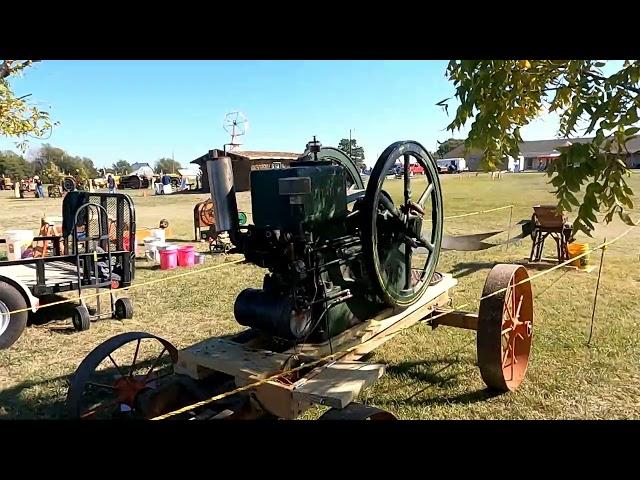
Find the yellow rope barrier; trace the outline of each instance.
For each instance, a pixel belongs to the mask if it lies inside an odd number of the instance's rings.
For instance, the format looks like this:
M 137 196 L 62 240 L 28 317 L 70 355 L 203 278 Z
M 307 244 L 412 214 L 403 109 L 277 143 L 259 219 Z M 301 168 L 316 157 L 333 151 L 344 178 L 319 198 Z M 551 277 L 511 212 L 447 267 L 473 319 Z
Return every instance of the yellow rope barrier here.
M 506 205 L 504 206 L 495 208 L 462 214 L 445 217 L 444 216 L 444 220 L 467 217 L 470 216 L 483 214 L 501 210 L 514 207 L 514 205 Z
M 323 363 L 334 359 L 336 360 L 347 355 L 362 345 L 356 345 L 342 352 L 338 352 L 288 370 L 286 370 L 263 379 L 212 397 L 153 418 L 150 420 L 160 420 L 169 418 L 192 410 L 243 391 L 251 389 L 303 369 Z M 583 257 L 596 250 L 605 248 L 610 245 L 616 242 L 628 234 L 635 227 L 631 227 L 620 235 L 609 242 L 605 242 L 573 258 L 541 272 L 511 286 L 503 288 L 480 298 L 481 301 L 505 292 L 510 288 L 529 282 L 533 280 L 567 265 L 577 259 Z M 455 311 L 455 309 L 450 309 L 430 318 L 431 321 Z M 372 336 L 368 341 L 370 341 L 394 326 L 392 325 Z M 457 307 L 458 310 L 470 306 L 470 302 Z M 408 328 L 408 326 L 399 330 L 397 333 L 399 333 Z
M 117 289 L 119 291 L 126 291 L 131 289 L 184 277 L 191 275 L 203 273 L 207 271 L 214 270 L 221 267 L 242 262 L 243 260 L 227 262 L 222 264 L 186 272 L 162 278 L 140 283 Z M 104 291 L 91 294 L 81 295 L 45 304 L 38 307 L 37 310 L 39 310 L 59 305 L 97 297 L 105 295 L 109 295 L 112 291 Z M 443 218 L 444 220 L 464 217 L 497 211 L 513 207 L 512 204 L 492 209 L 473 212 Z M 27 307 L 7 312 L 10 314 L 32 311 L 31 307 Z
M 238 263 L 244 262 L 244 258 L 241 259 L 193 270 L 161 278 L 134 284 L 127 287 L 120 288 L 115 291 L 127 291 L 132 289 L 181 278 L 191 275 L 200 274 L 209 271 L 214 270 Z M 49 303 L 38 307 L 38 310 L 62 304 L 83 300 L 113 293 L 112 291 L 107 290 L 105 291 L 83 295 Z M 8 314 L 13 314 L 28 311 L 32 311 L 30 307 L 9 311 Z

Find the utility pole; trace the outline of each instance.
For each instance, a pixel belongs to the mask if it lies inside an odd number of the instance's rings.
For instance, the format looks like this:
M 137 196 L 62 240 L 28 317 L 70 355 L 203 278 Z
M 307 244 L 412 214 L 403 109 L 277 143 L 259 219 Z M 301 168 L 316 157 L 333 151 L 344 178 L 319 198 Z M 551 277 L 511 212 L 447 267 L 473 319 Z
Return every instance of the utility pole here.
M 350 128 L 349 133 L 350 131 L 349 142 L 349 155 L 351 158 L 352 150 L 352 131 Z

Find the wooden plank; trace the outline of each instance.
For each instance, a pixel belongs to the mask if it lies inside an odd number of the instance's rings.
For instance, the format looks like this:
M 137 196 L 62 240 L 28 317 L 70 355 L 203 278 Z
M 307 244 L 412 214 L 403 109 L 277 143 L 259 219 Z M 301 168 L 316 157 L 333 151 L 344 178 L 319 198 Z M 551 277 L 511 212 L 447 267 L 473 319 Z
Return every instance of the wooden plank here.
M 448 290 L 458 283 L 451 275 L 446 274 L 441 282 L 429 288 L 419 302 L 404 310 L 387 309 L 369 321 L 357 325 L 331 340 L 322 344 L 306 344 L 282 353 L 259 349 L 261 341 L 259 336 L 243 345 L 228 339 L 211 338 L 180 351 L 175 371 L 199 378 L 211 371 L 217 371 L 234 376 L 238 387 L 259 379 L 268 377 L 282 371 L 283 366 L 293 353 L 309 358 L 317 358 L 327 355 L 332 351 L 342 351 L 355 346 L 359 347 L 340 361 L 318 367 L 293 385 L 272 381 L 258 386 L 253 390 L 259 402 L 268 410 L 281 418 L 297 418 L 312 402 L 339 408 L 343 408 L 355 399 L 362 389 L 379 379 L 384 372 L 384 366 L 368 364 L 354 361 L 392 338 L 401 330 L 424 319 L 434 308 L 445 306 L 449 299 Z
M 345 362 L 339 361 L 324 367 L 314 376 L 307 376 L 295 384 L 293 388 L 293 400 L 306 401 L 336 408 L 344 408 L 358 396 L 362 389 L 378 380 L 384 374 L 385 366 L 381 364 L 372 364 L 361 362 Z
M 44 262 L 44 276 L 46 281 L 46 285 L 53 285 L 77 281 L 76 266 L 65 262 Z M 21 264 L 4 266 L 0 266 L 0 274 L 20 281 L 29 287 L 33 287 L 37 285 L 37 267 L 35 262 L 31 264 Z
M 381 322 L 382 325 L 379 331 L 364 341 L 343 359 L 356 360 L 374 350 L 391 339 L 403 330 L 422 320 L 437 307 L 447 305 L 449 298 L 448 293 L 443 293 L 434 303 L 422 309 L 417 310 L 402 318 L 390 325 L 385 322 Z
M 366 342 L 375 337 L 382 335 L 386 337 L 397 331 L 408 327 L 424 318 L 434 309 L 446 305 L 449 299 L 447 291 L 458 283 L 450 274 L 444 274 L 441 282 L 427 289 L 423 297 L 416 303 L 404 310 L 388 308 L 372 319 L 357 325 L 326 342 L 318 344 L 304 344 L 288 350 L 284 353 L 298 353 L 317 358 L 322 357 L 334 351 L 345 350 Z M 385 342 L 381 338 L 377 338 L 377 346 Z
M 429 322 L 434 328 L 441 325 L 472 330 L 477 330 L 478 326 L 478 314 L 476 313 L 460 311 L 455 311 L 443 313 L 444 312 L 436 310 L 434 313 L 437 318 Z
M 290 355 L 263 350 L 255 350 L 236 343 L 215 338 L 210 338 L 178 352 L 178 368 L 191 376 L 196 375 L 197 367 L 204 367 L 211 370 L 217 371 L 241 378 L 264 378 L 281 371 L 283 366 Z
M 259 402 L 260 406 L 276 417 L 289 420 L 295 419 L 311 406 L 311 402 L 304 398 L 294 398 L 291 385 L 285 385 L 276 381 L 269 381 L 252 389 L 256 398 Z

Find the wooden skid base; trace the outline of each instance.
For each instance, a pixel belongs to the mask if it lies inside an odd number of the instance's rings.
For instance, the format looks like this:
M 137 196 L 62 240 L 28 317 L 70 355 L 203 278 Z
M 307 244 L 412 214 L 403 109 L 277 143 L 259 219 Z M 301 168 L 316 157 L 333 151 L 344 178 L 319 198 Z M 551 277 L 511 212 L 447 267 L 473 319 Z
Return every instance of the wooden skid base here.
M 176 373 L 187 375 L 195 379 L 201 379 L 217 371 L 233 376 L 238 386 L 243 386 L 276 374 L 285 370 L 289 360 L 295 355 L 302 361 L 322 358 L 336 352 L 351 350 L 337 361 L 330 361 L 317 367 L 293 383 L 284 379 L 277 379 L 258 386 L 251 390 L 264 408 L 281 418 L 291 419 L 297 417 L 313 403 L 339 408 L 343 408 L 355 399 L 362 389 L 372 384 L 384 374 L 384 366 L 356 361 L 389 340 L 403 330 L 426 318 L 436 309 L 446 306 L 449 301 L 448 291 L 458 283 L 451 275 L 445 274 L 439 283 L 428 288 L 422 299 L 405 310 L 388 309 L 371 319 L 355 326 L 327 342 L 319 344 L 303 344 L 282 353 L 261 349 L 259 341 L 251 341 L 251 348 L 232 339 L 211 338 L 180 351 L 175 369 Z
M 478 314 L 469 312 L 457 311 L 445 311 L 435 310 L 434 315 L 435 319 L 427 322 L 434 328 L 435 328 L 441 325 L 472 330 L 478 330 Z

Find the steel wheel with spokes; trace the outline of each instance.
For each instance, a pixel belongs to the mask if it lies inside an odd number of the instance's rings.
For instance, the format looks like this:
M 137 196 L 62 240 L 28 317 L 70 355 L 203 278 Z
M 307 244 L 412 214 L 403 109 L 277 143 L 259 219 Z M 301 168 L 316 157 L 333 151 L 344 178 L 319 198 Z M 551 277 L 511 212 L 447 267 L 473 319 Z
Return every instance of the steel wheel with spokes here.
M 483 291 L 483 297 L 490 296 L 481 300 L 478 318 L 477 343 L 478 364 L 483 380 L 488 387 L 501 391 L 513 391 L 520 385 L 526 374 L 532 342 L 533 328 L 533 299 L 531 286 L 526 269 L 522 265 L 510 264 L 497 264 L 489 273 Z
M 381 300 L 390 306 L 406 307 L 417 301 L 428 287 L 437 264 L 442 237 L 443 221 L 442 194 L 435 161 L 420 144 L 414 141 L 400 141 L 391 145 L 382 153 L 373 170 L 368 183 L 362 209 L 362 241 L 366 264 L 370 270 L 373 283 Z M 400 179 L 388 177 L 399 159 L 397 169 Z M 423 174 L 413 174 L 416 165 L 422 167 Z
M 162 338 L 143 332 L 128 332 L 113 337 L 96 347 L 81 363 L 74 374 L 67 395 L 67 406 L 69 415 L 73 418 L 92 419 L 103 419 L 121 415 L 137 418 L 144 418 L 140 411 L 137 399 L 139 394 L 150 389 L 158 388 L 161 380 L 173 374 L 173 365 L 177 362 L 178 352 L 172 344 Z

